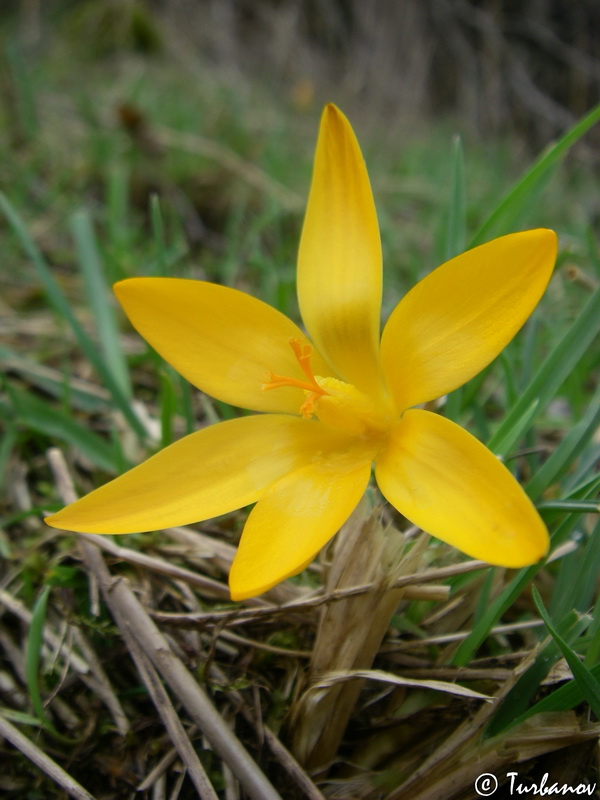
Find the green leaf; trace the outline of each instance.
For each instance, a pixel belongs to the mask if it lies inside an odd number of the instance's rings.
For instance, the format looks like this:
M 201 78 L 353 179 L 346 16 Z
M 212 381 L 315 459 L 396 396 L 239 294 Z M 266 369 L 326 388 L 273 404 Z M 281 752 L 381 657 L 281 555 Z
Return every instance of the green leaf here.
M 519 181 L 505 196 L 496 208 L 484 222 L 474 236 L 469 244 L 471 248 L 505 232 L 510 229 L 515 216 L 515 212 L 519 212 L 525 205 L 531 203 L 535 195 L 539 190 L 543 181 L 548 177 L 550 170 L 556 166 L 572 146 L 591 128 L 600 120 L 600 105 L 597 105 L 572 128 L 544 153 L 537 160 Z
M 24 712 L 17 711 L 17 710 L 5 707 L 0 707 L 0 715 L 8 720 L 19 724 L 38 728 L 43 727 L 42 721 L 38 718 Z
M 42 701 L 40 683 L 40 670 L 41 656 L 44 639 L 44 631 L 48 601 L 52 588 L 47 584 L 40 593 L 34 605 L 30 625 L 26 646 L 25 661 L 25 676 L 31 702 L 34 711 L 37 716 L 42 727 L 56 738 L 67 744 L 73 745 L 77 741 L 66 737 L 57 730 L 47 717 Z
M 537 504 L 538 510 L 556 510 L 582 514 L 585 513 L 600 513 L 600 503 L 592 501 L 572 500 L 552 500 L 544 501 Z
M 586 699 L 585 694 L 580 684 L 576 680 L 571 680 L 537 703 L 520 716 L 513 720 L 513 725 L 517 725 L 536 714 L 571 710 Z M 588 670 L 590 674 L 595 681 L 600 681 L 600 663 Z
M 163 220 L 161 211 L 159 195 L 152 194 L 150 198 L 150 212 L 152 228 L 156 252 L 155 269 L 155 273 L 160 276 L 166 275 L 168 263 L 166 243 L 165 240 Z
M 594 675 L 582 662 L 579 657 L 569 646 L 554 627 L 540 597 L 539 593 L 536 588 L 532 586 L 532 595 L 537 608 L 549 631 L 560 649 L 572 672 L 575 680 L 593 711 L 596 717 L 600 718 L 600 682 Z
M 464 251 L 466 238 L 466 189 L 464 163 L 464 155 L 461 138 L 458 134 L 453 140 L 453 169 L 451 195 L 448 213 L 448 222 L 446 232 L 444 248 L 444 260 L 449 260 Z
M 492 438 L 489 445 L 495 454 L 502 457 L 506 457 L 529 428 L 538 411 L 539 399 L 535 398 L 531 404 L 523 409 L 521 415 L 515 418 L 512 425 L 508 428 L 503 425 L 503 434 L 499 437 L 497 432 Z
M 593 620 L 590 628 L 591 642 L 584 660 L 586 666 L 591 667 L 600 661 L 600 597 L 598 595 L 592 615 Z M 596 536 L 600 535 L 600 531 L 596 531 Z
M 7 469 L 11 455 L 17 441 L 17 431 L 16 427 L 12 421 L 8 421 L 3 430 L 3 434 L 0 440 L 0 490 L 4 489 L 5 478 Z
M 553 483 L 557 481 L 570 469 L 572 464 L 592 438 L 600 422 L 600 386 L 591 401 L 587 413 L 566 435 L 543 465 L 538 470 L 526 486 L 528 495 L 534 500 L 541 496 L 546 489 Z
M 47 604 L 51 590 L 51 586 L 45 586 L 40 593 L 34 605 L 26 646 L 25 665 L 26 681 L 32 706 L 37 717 L 41 720 L 45 720 L 46 714 L 42 701 L 39 679 L 39 672 L 43 642 L 43 633 L 46 617 Z
M 548 404 L 562 384 L 592 343 L 600 331 L 600 287 L 593 294 L 566 334 L 558 343 L 524 390 L 488 443 L 488 448 L 497 453 L 497 447 L 507 439 L 537 400 L 534 417 Z
M 576 609 L 582 613 L 587 612 L 594 601 L 594 596 L 597 590 L 598 578 L 600 571 L 600 519 L 583 546 L 561 559 L 552 595 L 550 614 L 552 620 L 561 619 L 570 609 Z
M 112 474 L 118 474 L 122 460 L 113 445 L 108 443 L 102 438 L 74 420 L 65 412 L 55 408 L 30 393 L 8 386 L 8 391 L 13 403 L 15 417 L 22 423 L 33 430 L 71 445 L 76 448 L 94 464 L 101 469 Z
M 12 37 L 12 41 L 9 41 L 6 47 L 6 56 L 12 79 L 12 87 L 15 98 L 16 113 L 21 135 L 28 140 L 33 140 L 38 131 L 38 123 L 34 92 L 30 71 L 30 58 L 23 55 L 22 48 L 18 43 L 19 37 Z
M 452 659 L 452 663 L 459 666 L 465 666 L 470 660 L 472 655 L 484 640 L 492 627 L 507 609 L 511 607 L 517 598 L 531 581 L 541 565 L 537 564 L 530 567 L 520 570 L 518 574 L 490 604 L 487 610 L 476 623 L 468 637 L 462 642 Z
M 174 427 L 173 422 L 176 411 L 176 397 L 173 382 L 173 378 L 169 372 L 164 372 L 160 377 L 160 408 L 161 430 L 161 448 L 167 447 L 173 442 L 174 434 Z
M 569 497 L 582 497 L 587 498 L 593 496 L 594 493 L 600 489 L 600 475 L 596 474 L 596 465 L 600 457 L 600 446 L 590 448 L 589 459 L 582 459 L 583 463 L 581 468 L 573 476 L 573 480 L 565 481 Z M 591 469 L 593 472 L 592 476 L 588 475 Z
M 556 643 L 551 639 L 543 648 L 536 658 L 534 662 L 517 681 L 502 701 L 497 711 L 486 729 L 486 737 L 494 736 L 515 723 L 518 718 L 525 712 L 531 700 L 539 689 L 540 685 L 552 666 L 558 659 L 560 652 Z M 561 622 L 561 630 L 570 641 L 575 641 L 589 626 L 590 618 L 581 618 L 572 610 Z
M 130 179 L 128 168 L 120 164 L 107 171 L 106 178 L 106 222 L 108 239 L 111 248 L 114 253 L 126 252 L 131 248 L 132 242 L 130 218 Z M 114 269 L 110 277 L 113 281 L 123 276 L 119 274 L 114 274 Z
M 79 263 L 83 277 L 87 300 L 92 310 L 105 364 L 120 392 L 125 397 L 130 399 L 132 394 L 127 364 L 119 340 L 119 332 L 115 314 L 108 298 L 108 287 L 103 265 L 99 254 L 91 221 L 88 212 L 78 211 L 71 218 L 71 226 L 77 249 Z
M 51 270 L 29 234 L 24 223 L 4 194 L 0 192 L 0 208 L 4 213 L 26 253 L 34 265 L 49 302 L 59 316 L 65 320 L 72 330 L 80 346 L 110 392 L 116 405 L 122 412 L 141 441 L 145 441 L 146 432 L 142 424 L 134 412 L 127 397 L 116 382 L 100 355 L 96 344 L 92 341 L 76 318 L 67 299 L 54 278 Z
M 181 376 L 177 375 L 178 388 L 181 399 L 182 412 L 185 420 L 185 433 L 188 434 L 193 432 L 196 428 L 196 421 L 191 384 Z
M 24 357 L 23 355 L 0 344 L 0 364 L 5 370 L 10 369 L 20 376 L 24 376 L 29 384 L 41 389 L 48 394 L 58 399 L 64 398 L 67 392 L 70 406 L 88 412 L 106 411 L 110 404 L 110 396 L 106 392 L 89 383 L 89 391 L 84 381 L 70 379 L 53 369 L 37 363 Z

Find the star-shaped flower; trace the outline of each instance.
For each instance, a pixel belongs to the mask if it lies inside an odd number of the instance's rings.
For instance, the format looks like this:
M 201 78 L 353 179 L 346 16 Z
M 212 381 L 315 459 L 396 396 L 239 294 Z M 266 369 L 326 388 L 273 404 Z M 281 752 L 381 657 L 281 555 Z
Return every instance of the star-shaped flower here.
M 396 306 L 379 337 L 382 284 L 381 246 L 375 207 L 363 158 L 349 122 L 335 106 L 329 104 L 323 113 L 298 261 L 297 292 L 306 334 L 279 311 L 242 292 L 208 282 L 166 278 L 133 278 L 118 283 L 114 289 L 133 326 L 169 363 L 199 389 L 227 403 L 260 412 L 206 427 L 181 439 L 138 466 L 45 520 L 52 526 L 73 531 L 114 534 L 153 530 L 212 518 L 253 503 L 230 574 L 231 596 L 237 600 L 257 595 L 304 568 L 349 517 L 369 483 L 373 463 L 378 486 L 387 500 L 416 525 L 469 555 L 499 566 L 520 567 L 537 561 L 548 551 L 548 533 L 529 498 L 503 464 L 475 438 L 450 420 L 418 407 L 462 385 L 490 363 L 523 325 L 544 292 L 555 262 L 557 244 L 554 232 L 540 229 L 504 236 L 458 256 L 427 275 Z

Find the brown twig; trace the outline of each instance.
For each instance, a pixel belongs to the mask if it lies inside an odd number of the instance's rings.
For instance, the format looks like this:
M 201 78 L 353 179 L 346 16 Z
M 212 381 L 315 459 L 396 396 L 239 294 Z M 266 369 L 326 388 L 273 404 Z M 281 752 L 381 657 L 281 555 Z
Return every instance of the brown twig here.
M 26 757 L 39 768 L 68 794 L 76 800 L 94 800 L 93 796 L 29 739 L 10 723 L 5 717 L 0 714 L 0 735 L 5 738 Z
M 197 587 L 211 596 L 224 600 L 230 601 L 230 595 L 228 587 L 218 581 L 167 562 L 160 558 L 148 555 L 117 545 L 112 539 L 95 534 L 83 534 L 79 533 L 78 537 L 92 543 L 101 549 L 121 560 L 144 567 L 152 571 L 178 580 L 182 580 Z
M 218 797 L 201 763 L 161 681 L 154 667 L 134 638 L 129 633 L 126 625 L 121 629 L 137 669 L 148 690 L 153 702 L 159 713 L 167 731 L 188 772 L 202 800 L 218 800 Z
M 296 613 L 318 608 L 326 604 L 375 591 L 376 587 L 371 582 L 293 601 L 282 605 L 270 605 L 259 608 L 240 608 L 229 611 L 186 613 L 153 612 L 152 616 L 155 620 L 181 625 L 212 624 L 228 625 L 245 624 L 277 615 Z M 433 569 L 404 576 L 391 583 L 389 588 L 413 587 L 413 597 L 417 592 L 420 599 L 425 593 L 421 584 L 485 568 L 490 565 L 480 561 L 470 561 L 447 567 Z M 427 599 L 447 599 L 448 589 L 444 586 L 435 586 L 432 592 L 427 593 Z
M 105 601 L 119 627 L 132 636 L 177 697 L 218 754 L 229 767 L 249 796 L 257 800 L 281 800 L 280 796 L 227 725 L 208 697 L 181 661 L 174 653 L 166 640 L 141 605 L 124 579 L 114 579 L 109 572 L 97 546 L 82 538 L 80 544 L 82 555 L 88 569 L 97 578 Z M 63 501 L 67 503 L 72 502 L 76 497 L 63 455 L 58 448 L 51 448 L 48 452 L 48 459 Z
M 396 642 L 390 641 L 385 644 L 381 651 L 383 653 L 387 653 L 397 651 L 403 651 L 407 649 L 418 649 L 434 645 L 447 644 L 464 640 L 472 634 L 472 630 L 441 634 L 420 639 Z M 500 625 L 491 628 L 490 634 L 514 633 L 515 631 L 540 627 L 544 625 L 543 620 L 526 620 L 526 621 Z
M 275 757 L 298 786 L 307 800 L 324 800 L 324 797 L 307 773 L 275 734 L 268 726 L 262 724 L 261 728 L 267 745 Z M 226 693 L 234 700 L 238 709 L 250 724 L 256 727 L 256 719 L 240 693 L 235 690 L 230 690 Z M 215 678 L 223 683 L 227 682 L 226 677 L 217 666 L 213 665 L 210 672 Z

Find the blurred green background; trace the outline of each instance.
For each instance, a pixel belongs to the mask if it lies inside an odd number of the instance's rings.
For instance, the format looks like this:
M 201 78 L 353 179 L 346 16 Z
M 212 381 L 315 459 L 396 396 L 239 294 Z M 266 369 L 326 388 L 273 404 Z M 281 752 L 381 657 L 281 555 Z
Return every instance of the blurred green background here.
M 104 384 L 142 440 L 146 434 L 129 409 L 132 392 L 126 360 L 158 372 L 163 386 L 163 443 L 193 424 L 211 405 L 194 397 L 156 360 L 147 362 L 145 345 L 135 336 L 121 346 L 109 284 L 132 275 L 168 274 L 213 280 L 244 289 L 296 317 L 295 258 L 322 104 L 335 101 L 352 121 L 366 156 L 381 224 L 385 269 L 384 317 L 414 281 L 468 245 L 514 230 L 539 226 L 556 228 L 561 242 L 560 268 L 541 308 L 537 349 L 530 343 L 523 356 L 531 366 L 561 337 L 598 281 L 595 231 L 600 213 L 600 196 L 597 190 L 599 132 L 592 119 L 575 127 L 599 97 L 600 77 L 596 31 L 600 7 L 596 2 L 479 3 L 415 0 L 401 2 L 225 0 L 154 2 L 104 0 L 26 0 L 2 4 L 1 124 L 5 145 L 0 156 L 3 191 L 11 209 L 0 220 L 3 246 L 0 291 L 4 321 L 4 359 L 22 383 L 24 369 L 37 388 L 62 399 L 63 411 L 76 402 L 103 407 L 73 392 L 72 373 Z M 589 382 L 561 410 L 556 402 L 557 424 L 567 427 L 584 404 Z M 113 435 L 117 456 L 105 452 L 99 463 L 115 472 L 140 453 L 123 454 L 119 436 Z M 545 151 L 571 129 L 576 132 L 543 162 Z M 12 414 L 23 418 L 25 404 L 12 398 Z M 491 434 L 481 414 L 477 432 L 485 440 Z M 44 378 L 32 360 L 56 371 Z M 32 411 L 27 424 L 45 425 Z M 173 418 L 177 410 L 186 418 L 185 426 Z M 94 420 L 104 435 L 106 422 Z

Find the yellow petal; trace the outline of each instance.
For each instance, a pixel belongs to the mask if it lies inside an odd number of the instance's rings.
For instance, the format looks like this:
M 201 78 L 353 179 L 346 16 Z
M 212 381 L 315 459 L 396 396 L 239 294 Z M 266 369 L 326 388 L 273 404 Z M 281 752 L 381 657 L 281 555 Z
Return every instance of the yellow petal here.
M 393 431 L 387 448 L 378 459 L 376 476 L 379 487 L 389 502 L 411 521 L 434 536 L 452 545 L 472 557 L 500 566 L 519 567 L 534 563 L 546 554 L 549 542 L 547 530 L 530 500 L 509 471 L 483 444 L 454 423 L 438 415 L 426 411 L 413 409 L 406 412 Z
M 391 315 L 382 335 L 381 354 L 383 370 L 399 410 L 432 400 L 460 386 L 479 372 L 498 355 L 524 323 L 540 299 L 549 281 L 556 257 L 557 239 L 554 231 L 539 229 L 505 236 L 466 252 L 439 267 L 418 283 L 401 301 Z
M 176 370 L 204 392 L 230 404 L 258 411 L 298 412 L 305 398 L 302 390 L 288 387 L 264 392 L 261 385 L 269 372 L 305 380 L 289 342 L 292 337 L 307 341 L 301 330 L 288 318 L 267 304 L 237 290 L 201 281 L 166 278 L 132 278 L 116 284 L 114 290 L 126 313 L 136 329 Z M 317 352 L 313 351 L 312 364 L 315 374 L 328 375 L 330 371 Z
M 315 452 L 338 446 L 340 436 L 332 435 L 319 423 L 285 415 L 258 415 L 239 418 L 205 428 L 178 441 L 118 478 L 97 489 L 46 520 L 53 527 L 89 533 L 128 533 L 186 524 L 220 515 L 254 502 L 260 497 L 266 487 L 287 473 L 312 460 Z
M 348 120 L 334 105 L 328 105 L 323 113 L 315 157 L 312 182 L 299 249 L 297 286 L 300 308 L 308 333 L 321 352 L 343 379 L 364 391 L 372 391 L 380 383 L 379 360 L 379 339 L 382 281 L 381 247 L 377 218 L 368 175 L 359 146 Z
M 283 478 L 268 489 L 252 511 L 246 523 L 237 553 L 232 566 L 229 580 L 232 599 L 239 600 L 261 594 L 286 578 L 302 570 L 337 531 L 350 515 L 363 495 L 370 477 L 371 461 L 365 461 L 364 457 L 341 456 L 337 459 L 320 459 Z

